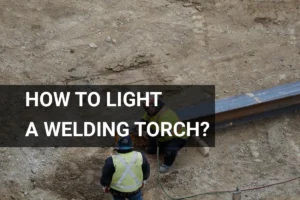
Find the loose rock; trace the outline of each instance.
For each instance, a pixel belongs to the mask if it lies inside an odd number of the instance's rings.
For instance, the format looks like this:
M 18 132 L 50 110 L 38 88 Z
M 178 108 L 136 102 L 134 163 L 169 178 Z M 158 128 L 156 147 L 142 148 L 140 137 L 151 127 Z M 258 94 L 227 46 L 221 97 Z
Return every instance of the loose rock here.
M 183 7 L 190 7 L 194 5 L 191 3 L 185 3 L 184 2 Z
M 111 42 L 111 37 L 109 35 L 106 39 L 106 42 Z
M 286 79 L 286 74 L 281 74 L 280 76 L 280 80 L 282 80 Z
M 195 6 L 196 9 L 200 12 L 202 12 L 204 10 L 203 7 L 204 6 Z
M 89 46 L 91 48 L 97 48 L 97 45 L 93 43 L 90 43 Z
M 37 173 L 38 169 L 35 167 L 34 166 L 31 170 L 32 173 L 35 174 Z

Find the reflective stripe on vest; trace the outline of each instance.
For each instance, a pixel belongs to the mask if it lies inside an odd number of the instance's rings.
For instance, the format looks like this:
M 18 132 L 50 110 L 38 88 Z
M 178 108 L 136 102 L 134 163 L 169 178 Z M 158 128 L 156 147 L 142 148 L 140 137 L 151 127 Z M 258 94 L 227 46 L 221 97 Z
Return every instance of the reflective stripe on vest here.
M 137 159 L 138 158 L 138 154 L 137 152 L 133 152 L 134 154 L 132 160 L 129 165 L 127 164 L 126 163 L 124 159 L 123 159 L 121 155 L 116 155 L 116 157 L 114 158 L 118 159 L 119 162 L 123 164 L 123 165 L 126 169 L 123 173 L 121 177 L 117 182 L 118 183 L 111 185 L 113 186 L 127 190 L 134 189 L 140 186 L 141 186 L 142 183 L 136 176 L 132 171 L 131 169 L 134 163 Z M 127 175 L 131 175 L 131 176 L 134 180 L 136 184 L 135 185 L 127 186 L 122 185 L 122 183 L 124 179 Z

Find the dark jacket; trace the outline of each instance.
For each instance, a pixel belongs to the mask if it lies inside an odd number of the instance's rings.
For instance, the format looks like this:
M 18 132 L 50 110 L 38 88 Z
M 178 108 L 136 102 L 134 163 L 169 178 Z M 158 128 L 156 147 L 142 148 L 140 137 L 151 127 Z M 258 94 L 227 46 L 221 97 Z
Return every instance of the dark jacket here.
M 102 175 L 100 180 L 100 184 L 104 187 L 108 186 L 111 183 L 113 175 L 115 171 L 115 167 L 114 166 L 112 157 L 110 155 L 105 161 L 104 167 L 103 167 L 102 171 Z M 142 170 L 143 172 L 143 179 L 146 180 L 149 178 L 150 174 L 150 166 L 147 159 L 143 153 L 141 153 L 143 158 Z M 126 151 L 128 152 L 118 152 L 121 153 L 127 153 L 131 151 Z

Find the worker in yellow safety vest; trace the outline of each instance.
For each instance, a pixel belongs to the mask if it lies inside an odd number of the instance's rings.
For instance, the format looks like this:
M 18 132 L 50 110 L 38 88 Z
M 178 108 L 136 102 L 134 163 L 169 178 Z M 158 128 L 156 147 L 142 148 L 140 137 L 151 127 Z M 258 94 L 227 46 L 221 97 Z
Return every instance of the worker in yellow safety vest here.
M 112 194 L 114 200 L 123 200 L 127 199 L 132 200 L 142 200 L 142 194 L 141 190 L 149 177 L 150 173 L 150 166 L 144 154 L 133 150 L 132 140 L 130 136 L 125 137 L 119 137 L 116 149 L 118 153 L 115 155 L 108 157 L 105 161 L 104 166 L 102 170 L 102 175 L 100 181 L 104 192 Z
M 177 126 L 176 133 L 178 134 L 174 134 L 175 129 L 172 129 L 171 132 L 172 135 L 165 134 L 162 137 L 161 134 L 158 134 L 158 137 L 150 137 L 148 133 L 148 143 L 146 148 L 146 152 L 150 154 L 157 154 L 157 144 L 159 145 L 159 149 L 160 153 L 164 153 L 164 163 L 160 167 L 159 172 L 163 173 L 167 172 L 174 162 L 178 153 L 178 151 L 184 147 L 188 139 L 186 132 L 186 128 L 183 126 Z M 154 98 L 150 96 L 149 107 L 144 102 L 143 107 L 146 112 L 141 120 L 147 124 L 151 122 L 156 122 L 159 126 L 159 133 L 161 130 L 161 122 L 168 122 L 172 124 L 172 127 L 175 127 L 174 124 L 181 121 L 175 111 L 165 105 L 165 103 L 158 99 L 158 105 L 155 106 Z M 156 134 L 156 127 L 151 125 L 151 130 Z M 145 132 L 147 125 L 142 128 Z M 136 131 L 138 131 L 138 127 L 136 127 Z

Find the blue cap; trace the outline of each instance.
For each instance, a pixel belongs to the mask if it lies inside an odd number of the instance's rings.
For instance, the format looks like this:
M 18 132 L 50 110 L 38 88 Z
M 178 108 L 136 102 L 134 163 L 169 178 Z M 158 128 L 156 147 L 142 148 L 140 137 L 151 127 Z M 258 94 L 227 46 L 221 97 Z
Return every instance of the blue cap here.
M 127 137 L 119 137 L 116 149 L 119 150 L 128 150 L 133 148 L 132 144 L 132 140 L 130 136 L 125 136 Z

